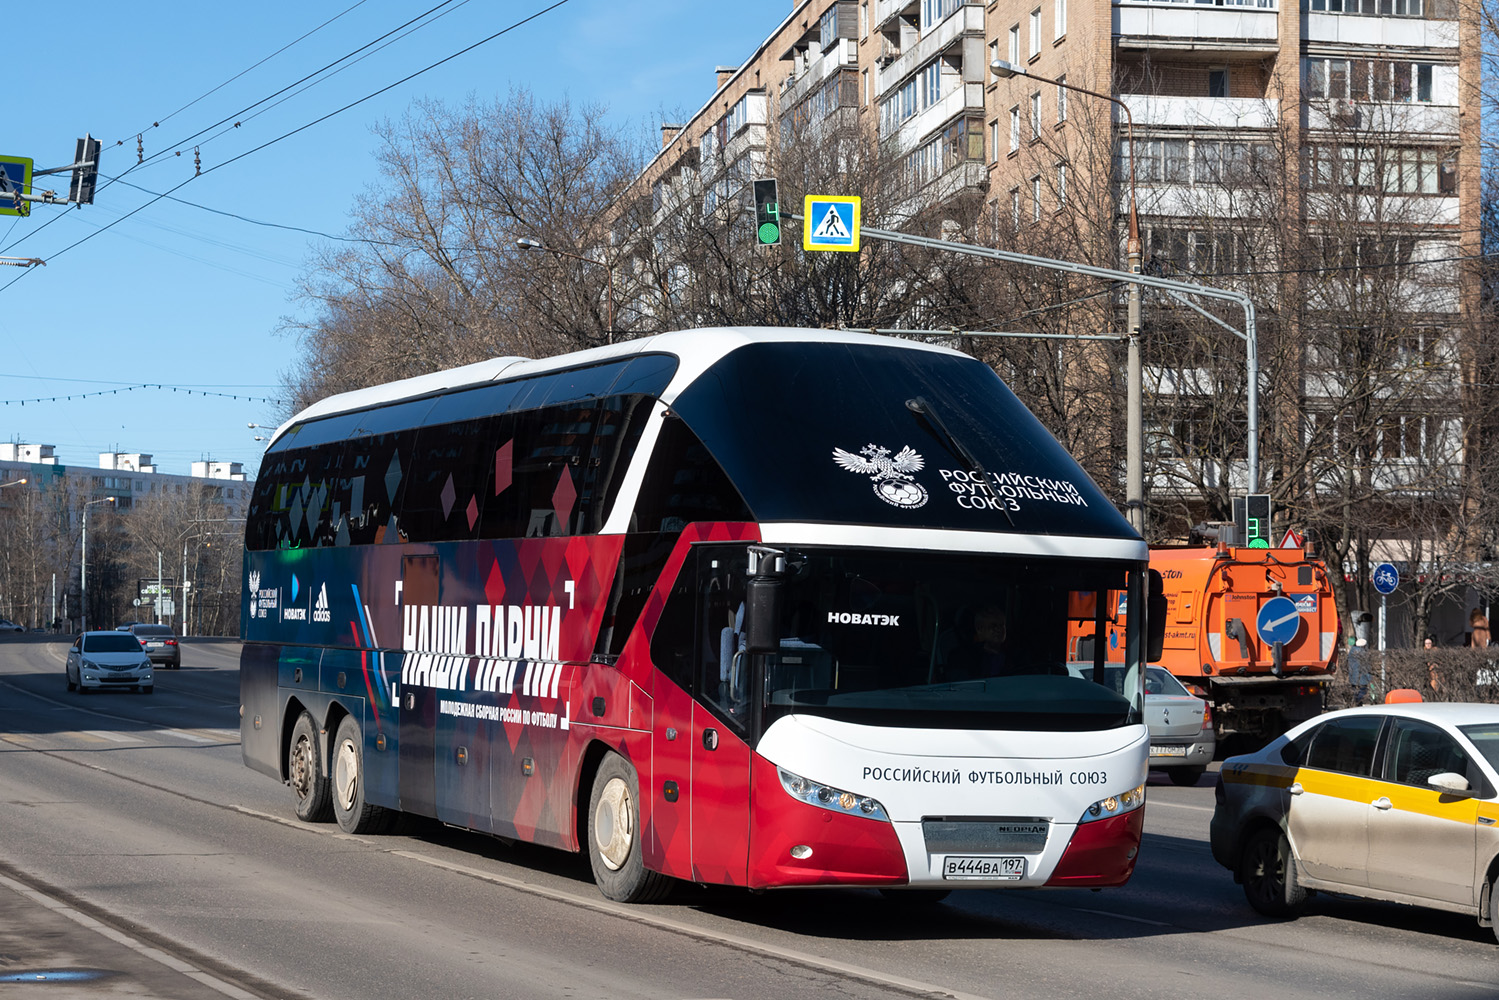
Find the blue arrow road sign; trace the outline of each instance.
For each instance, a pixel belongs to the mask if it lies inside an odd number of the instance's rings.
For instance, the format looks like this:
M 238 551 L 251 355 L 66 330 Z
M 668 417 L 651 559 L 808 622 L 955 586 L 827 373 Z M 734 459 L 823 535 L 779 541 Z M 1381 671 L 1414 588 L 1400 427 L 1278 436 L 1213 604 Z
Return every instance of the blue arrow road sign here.
M 1293 601 L 1285 597 L 1275 597 L 1268 601 L 1261 607 L 1256 620 L 1257 631 L 1261 639 L 1267 644 L 1288 643 L 1295 638 L 1301 628 L 1301 615 Z
M 1399 582 L 1399 572 L 1392 564 L 1385 562 L 1375 567 L 1372 577 L 1372 581 L 1376 591 L 1382 595 L 1389 595 L 1397 589 Z

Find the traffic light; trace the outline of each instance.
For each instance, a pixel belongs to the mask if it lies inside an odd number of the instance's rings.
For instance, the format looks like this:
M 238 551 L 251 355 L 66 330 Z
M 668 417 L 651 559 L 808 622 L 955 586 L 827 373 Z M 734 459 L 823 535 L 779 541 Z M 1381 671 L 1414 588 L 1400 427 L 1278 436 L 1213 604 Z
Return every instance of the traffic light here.
M 1245 497 L 1245 546 L 1251 548 L 1268 548 L 1272 545 L 1270 541 L 1271 521 L 1271 503 L 1269 494 L 1252 494 Z
M 757 179 L 753 181 L 753 191 L 755 203 L 757 244 L 762 246 L 779 245 L 781 241 L 781 232 L 777 183 L 773 177 L 769 179 Z
M 87 134 L 77 142 L 68 201 L 79 205 L 92 204 L 97 178 L 101 143 Z

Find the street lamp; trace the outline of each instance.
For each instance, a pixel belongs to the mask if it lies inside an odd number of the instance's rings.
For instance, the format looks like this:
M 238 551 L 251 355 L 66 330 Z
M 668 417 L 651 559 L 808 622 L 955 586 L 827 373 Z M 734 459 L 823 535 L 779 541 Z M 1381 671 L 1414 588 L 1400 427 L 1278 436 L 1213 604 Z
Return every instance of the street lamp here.
M 607 319 L 606 342 L 612 344 L 614 329 L 614 316 L 615 312 L 613 286 L 614 265 L 608 261 L 600 261 L 571 252 L 547 246 L 538 241 L 526 238 L 518 238 L 515 245 L 522 250 L 548 252 L 605 268 L 607 273 L 606 297 L 607 301 Z
M 25 478 L 21 478 L 10 482 L 0 483 L 0 488 L 25 484 L 28 480 Z
M 1128 310 L 1126 508 L 1130 524 L 1144 536 L 1143 409 L 1143 376 L 1140 341 L 1141 327 L 1141 285 L 1133 282 L 1129 287 Z M 994 59 L 990 64 L 991 71 L 1002 80 L 1022 76 L 1111 102 L 1123 110 L 1126 118 L 1126 139 L 1129 150 L 1129 204 L 1127 250 L 1129 272 L 1141 274 L 1141 250 L 1136 197 L 1136 161 L 1132 114 L 1127 104 L 1117 97 L 1029 73 L 1027 69 L 1004 60 Z
M 87 556 L 87 548 L 86 541 L 88 517 L 88 508 L 94 504 L 105 503 L 113 504 L 117 498 L 113 496 L 85 502 L 82 508 L 80 579 L 81 611 L 82 631 L 88 632 L 87 619 L 86 562 Z
M 190 584 L 187 578 L 188 539 L 197 538 L 214 533 L 216 529 L 196 529 L 192 525 L 208 524 L 243 523 L 246 519 L 242 517 L 228 518 L 197 518 L 185 522 L 188 526 L 178 535 L 183 544 L 181 591 L 181 606 L 178 610 L 179 635 L 184 637 L 188 634 L 187 603 Z M 200 628 L 201 626 L 201 606 L 200 608 Z

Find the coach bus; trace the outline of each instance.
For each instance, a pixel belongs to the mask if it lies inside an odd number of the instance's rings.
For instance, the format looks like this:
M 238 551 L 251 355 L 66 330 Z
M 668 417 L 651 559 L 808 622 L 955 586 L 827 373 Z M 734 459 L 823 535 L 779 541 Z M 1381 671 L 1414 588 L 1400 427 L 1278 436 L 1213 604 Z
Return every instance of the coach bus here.
M 545 360 L 505 358 L 327 398 L 277 429 L 257 477 L 247 520 L 241 683 L 244 762 L 289 785 L 301 820 L 334 820 L 348 833 L 382 832 L 403 812 L 506 838 L 587 853 L 602 894 L 623 902 L 659 899 L 676 880 L 762 888 L 841 885 L 942 894 L 955 887 L 1120 886 L 1131 876 L 1141 838 L 1148 741 L 1139 668 L 1148 643 L 1143 613 L 1114 630 L 1120 603 L 1153 603 L 1145 544 L 1080 467 L 985 364 L 951 349 L 898 339 L 831 332 L 735 328 L 671 333 Z M 1091 626 L 1095 684 L 1067 665 L 1079 622 Z M 1102 671 L 1106 642 L 1123 637 L 1125 670 Z

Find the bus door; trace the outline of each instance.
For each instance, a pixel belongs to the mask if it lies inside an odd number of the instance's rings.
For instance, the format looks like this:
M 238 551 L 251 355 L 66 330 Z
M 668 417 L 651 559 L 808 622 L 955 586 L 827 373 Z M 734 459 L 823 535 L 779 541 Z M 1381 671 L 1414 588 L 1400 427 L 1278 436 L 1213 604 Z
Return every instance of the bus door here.
M 695 702 L 692 709 L 692 789 L 691 793 L 692 865 L 695 875 L 708 882 L 746 885 L 749 844 L 751 750 L 749 744 L 752 708 L 751 658 L 744 648 L 745 583 L 748 557 L 742 546 L 705 548 L 698 551 L 699 652 Z
M 437 815 L 435 797 L 436 781 L 434 744 L 437 726 L 438 692 L 432 687 L 402 684 L 399 696 L 399 807 L 402 811 L 433 817 Z M 437 605 L 439 601 L 439 557 L 435 555 L 403 556 L 402 605 Z
M 698 546 L 684 562 L 651 639 L 651 658 L 659 672 L 654 699 L 652 780 L 653 867 L 677 877 L 744 885 L 747 875 L 749 812 L 749 657 L 740 654 L 746 556 L 744 546 Z

